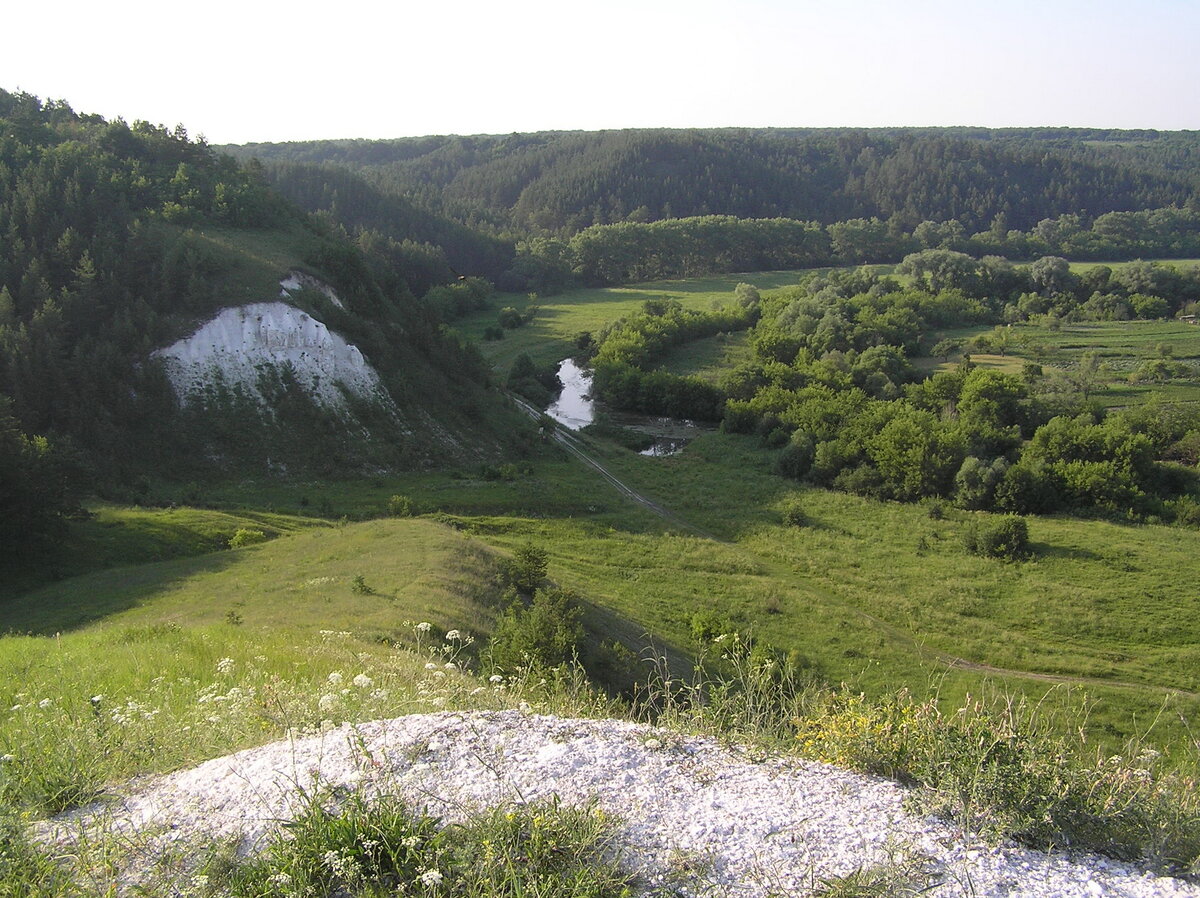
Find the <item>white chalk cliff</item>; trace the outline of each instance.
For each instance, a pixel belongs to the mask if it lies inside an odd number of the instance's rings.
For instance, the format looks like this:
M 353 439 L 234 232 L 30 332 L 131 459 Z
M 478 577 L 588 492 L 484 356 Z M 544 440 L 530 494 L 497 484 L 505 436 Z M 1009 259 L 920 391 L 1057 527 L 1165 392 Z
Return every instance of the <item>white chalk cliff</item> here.
M 346 402 L 339 385 L 353 395 L 390 402 L 375 369 L 367 362 L 360 350 L 311 315 L 281 300 L 226 308 L 187 337 L 153 354 L 164 360 L 168 376 L 182 401 L 202 394 L 208 386 L 222 381 L 228 388 L 241 388 L 247 396 L 263 399 L 258 383 L 267 366 L 292 367 L 299 383 L 321 404 L 341 408 Z M 281 296 L 289 296 L 289 291 L 305 286 L 321 290 L 337 305 L 342 305 L 332 289 L 313 278 L 292 271 L 281 283 Z

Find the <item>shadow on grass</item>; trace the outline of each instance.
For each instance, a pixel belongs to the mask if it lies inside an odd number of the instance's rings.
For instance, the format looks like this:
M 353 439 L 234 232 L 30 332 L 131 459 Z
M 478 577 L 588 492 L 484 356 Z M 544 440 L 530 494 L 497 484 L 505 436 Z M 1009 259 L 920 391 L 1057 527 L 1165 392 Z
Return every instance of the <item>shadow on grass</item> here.
M 138 606 L 144 601 L 171 590 L 174 585 L 197 575 L 219 571 L 236 564 L 243 554 L 237 551 L 222 551 L 204 555 L 128 567 L 113 568 L 56 582 L 20 596 L 0 602 L 0 634 L 51 635 L 76 629 Z
M 1046 559 L 1064 559 L 1080 561 L 1092 561 L 1105 560 L 1104 556 L 1089 549 L 1074 547 L 1067 547 L 1040 542 L 1030 541 L 1029 546 L 1029 556 L 1031 560 Z

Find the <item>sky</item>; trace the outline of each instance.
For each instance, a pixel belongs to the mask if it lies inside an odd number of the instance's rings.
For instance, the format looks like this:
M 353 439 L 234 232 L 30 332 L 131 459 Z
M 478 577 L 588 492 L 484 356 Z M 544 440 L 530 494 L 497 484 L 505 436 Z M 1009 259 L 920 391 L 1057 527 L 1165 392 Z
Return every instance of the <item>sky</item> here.
M 77 111 L 184 128 L 215 143 L 657 127 L 1087 126 L 1111 128 L 1200 129 L 1200 0 L 991 0 L 738 0 L 610 0 L 600 3 L 539 0 L 410 2 L 213 0 L 198 5 L 139 0 L 44 0 L 5 9 L 0 88 L 66 101 Z

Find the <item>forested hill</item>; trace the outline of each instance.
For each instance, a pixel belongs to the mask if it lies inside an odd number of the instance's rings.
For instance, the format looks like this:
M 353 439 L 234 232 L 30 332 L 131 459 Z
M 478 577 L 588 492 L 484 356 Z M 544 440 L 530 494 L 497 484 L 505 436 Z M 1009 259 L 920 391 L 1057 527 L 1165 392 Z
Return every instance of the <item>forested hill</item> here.
M 1011 130 L 953 129 L 697 130 L 634 130 L 587 133 L 574 132 L 260 144 L 226 148 L 240 158 L 258 158 L 268 167 L 285 162 L 326 164 L 352 169 L 386 194 L 408 197 L 422 208 L 492 232 L 572 234 L 591 225 L 716 214 L 750 218 L 789 218 L 826 223 L 857 218 L 891 219 L 908 230 L 922 221 L 957 220 L 970 231 L 986 229 L 1000 216 L 1004 227 L 1026 229 L 1043 219 L 1074 212 L 1088 217 L 1110 212 L 1185 205 L 1194 199 L 1200 173 L 1200 134 L 1189 132 L 1117 131 L 1074 129 Z
M 91 484 L 136 484 L 158 475 L 186 480 L 211 470 L 317 472 L 415 464 L 488 445 L 486 416 L 477 411 L 486 370 L 479 356 L 442 327 L 438 314 L 415 299 L 390 257 L 354 246 L 337 230 L 297 209 L 251 171 L 182 131 L 77 113 L 66 104 L 0 90 L 0 521 L 0 540 L 25 531 L 40 509 L 53 508 L 67 489 L 67 471 L 85 474 Z M 356 400 L 336 416 L 302 389 L 288 368 L 263 372 L 254 396 L 220 383 L 182 405 L 155 351 L 187 336 L 225 307 L 280 302 L 281 280 L 300 273 L 336 292 L 337 301 L 307 287 L 289 300 L 299 320 L 317 319 L 359 349 L 382 381 L 381 408 Z

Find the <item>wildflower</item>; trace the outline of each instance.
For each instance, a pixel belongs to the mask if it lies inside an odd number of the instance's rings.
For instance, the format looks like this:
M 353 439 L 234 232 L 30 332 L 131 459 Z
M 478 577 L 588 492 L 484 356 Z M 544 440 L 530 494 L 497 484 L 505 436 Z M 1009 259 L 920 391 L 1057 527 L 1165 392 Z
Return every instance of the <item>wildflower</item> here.
M 291 876 L 287 873 L 283 871 L 280 871 L 269 877 L 268 882 L 273 885 L 285 887 L 291 884 L 292 880 Z
M 492 674 L 489 678 L 488 682 L 492 684 L 499 684 L 503 682 L 504 678 L 502 675 L 496 674 Z
M 445 672 L 441 670 L 434 670 L 433 676 L 437 678 L 445 678 Z
M 446 662 L 444 666 L 445 670 L 449 670 L 453 671 L 458 669 L 457 663 L 450 661 L 452 662 Z
M 48 698 L 44 698 L 38 702 L 38 705 L 42 710 L 50 708 L 52 704 L 52 700 Z
M 358 688 L 365 689 L 371 687 L 373 684 L 373 680 L 368 676 L 366 674 L 360 673 L 353 678 L 353 685 Z
M 219 674 L 226 674 L 231 673 L 235 665 L 235 661 L 232 658 L 224 657 L 217 662 L 216 668 Z
M 330 712 L 337 704 L 338 700 L 337 696 L 327 693 L 323 693 L 318 700 L 318 709 L 323 712 Z
M 98 705 L 102 702 L 104 698 L 104 694 L 97 694 L 90 697 L 89 702 L 93 705 Z
M 532 713 L 532 709 L 528 702 L 525 701 L 521 701 L 518 706 L 519 711 L 524 714 L 528 714 Z
M 438 871 L 434 869 L 426 869 L 417 877 L 420 884 L 428 888 L 433 888 L 441 884 L 443 880 L 443 875 Z
M 328 675 L 327 680 L 331 685 L 337 685 L 342 682 L 343 676 L 340 670 L 335 670 Z
M 452 629 L 446 633 L 445 638 L 448 641 L 457 641 L 461 639 L 461 632 L 457 629 Z
M 652 750 L 657 750 L 663 748 L 663 744 L 658 738 L 650 738 L 643 743 L 645 748 Z
M 437 665 L 432 662 L 427 662 L 424 666 L 425 670 L 431 671 L 436 669 Z
M 404 848 L 409 849 L 413 849 L 417 847 L 419 843 L 417 836 L 408 836 L 403 839 L 401 843 Z
M 432 624 L 426 621 L 424 621 L 419 623 L 415 625 L 415 630 L 421 633 L 428 633 L 432 628 Z

